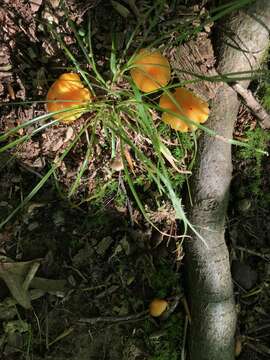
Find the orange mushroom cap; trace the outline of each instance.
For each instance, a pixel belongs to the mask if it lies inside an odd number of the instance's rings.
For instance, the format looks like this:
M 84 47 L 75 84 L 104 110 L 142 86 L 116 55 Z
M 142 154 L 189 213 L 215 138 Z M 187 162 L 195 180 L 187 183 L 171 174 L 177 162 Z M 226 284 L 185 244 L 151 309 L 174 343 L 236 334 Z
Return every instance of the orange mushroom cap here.
M 92 100 L 92 95 L 90 91 L 86 88 L 84 86 L 78 74 L 74 73 L 64 73 L 53 83 L 48 92 L 47 97 L 47 101 L 55 100 L 47 103 L 47 108 L 49 112 L 60 111 L 72 107 L 76 105 L 83 105 Z M 51 115 L 55 119 L 64 122 L 69 122 L 73 121 L 77 119 L 82 115 L 83 111 L 80 109 L 73 109 L 67 112 Z M 73 101 L 66 101 L 68 100 L 75 100 Z
M 149 311 L 150 315 L 154 317 L 158 317 L 162 315 L 164 313 L 168 306 L 168 302 L 166 300 L 157 298 L 152 300 L 149 306 Z
M 135 57 L 133 63 L 134 67 L 130 71 L 132 78 L 138 88 L 142 91 L 146 93 L 153 91 L 165 86 L 169 83 L 171 76 L 170 64 L 166 58 L 158 51 L 151 51 L 147 49 L 141 49 Z
M 159 105 L 163 110 L 168 110 L 177 114 L 182 115 L 197 123 L 204 123 L 207 119 L 209 115 L 209 109 L 208 104 L 190 91 L 184 88 L 177 88 L 174 93 L 173 92 L 169 98 L 168 94 L 163 94 L 160 99 Z M 170 125 L 173 129 L 178 130 L 182 132 L 188 132 L 186 131 L 196 130 L 196 125 L 187 124 L 185 121 L 176 116 L 164 111 L 162 115 L 162 120 L 166 123 Z M 172 100 L 171 97 L 173 97 L 176 103 L 176 105 Z

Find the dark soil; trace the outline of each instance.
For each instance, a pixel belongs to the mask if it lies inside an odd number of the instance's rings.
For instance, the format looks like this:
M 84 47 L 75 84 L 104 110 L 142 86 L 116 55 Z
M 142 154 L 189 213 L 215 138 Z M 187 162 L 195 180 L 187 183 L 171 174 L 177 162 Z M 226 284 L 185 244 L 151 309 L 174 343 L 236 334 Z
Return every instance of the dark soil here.
M 270 218 L 269 193 L 270 183 L 267 174 L 269 166 L 268 157 L 262 157 L 261 163 L 256 156 L 245 158 L 239 149 L 234 150 L 234 173 L 231 191 L 230 209 L 227 232 L 231 248 L 232 273 L 235 287 L 235 296 L 238 312 L 238 329 L 239 341 L 242 345 L 243 350 L 239 359 L 268 359 L 270 354 L 268 346 L 270 340 L 269 331 L 269 315 L 270 311 L 269 302 L 270 293 L 268 287 L 269 280 L 270 250 L 269 224 Z M 242 107 L 240 111 L 234 135 L 243 139 L 246 137 L 247 131 L 254 130 L 256 126 L 256 119 Z M 269 133 L 265 144 L 266 150 L 270 150 Z

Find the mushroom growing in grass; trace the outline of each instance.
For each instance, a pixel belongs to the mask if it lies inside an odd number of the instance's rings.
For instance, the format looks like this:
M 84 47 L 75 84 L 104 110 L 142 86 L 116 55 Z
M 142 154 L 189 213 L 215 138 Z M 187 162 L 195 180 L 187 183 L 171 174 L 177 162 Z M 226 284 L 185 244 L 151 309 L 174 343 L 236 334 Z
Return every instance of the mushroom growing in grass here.
M 132 79 L 138 88 L 142 91 L 146 93 L 157 90 L 165 86 L 169 83 L 171 76 L 171 72 L 170 65 L 167 59 L 158 51 L 151 51 L 147 49 L 141 49 L 135 57 L 132 63 L 133 66 L 130 71 Z
M 80 117 L 84 113 L 80 106 L 84 105 L 91 101 L 92 95 L 90 91 L 85 87 L 81 80 L 79 75 L 75 73 L 64 73 L 52 84 L 48 92 L 47 97 L 47 108 L 49 112 L 53 112 L 63 110 L 74 107 L 77 105 L 78 107 L 65 112 L 61 112 L 57 114 L 53 114 L 52 117 L 57 120 L 64 122 L 70 122 L 74 121 Z
M 173 115 L 171 112 L 184 116 L 193 121 L 197 123 L 204 123 L 207 119 L 209 115 L 209 110 L 208 103 L 204 101 L 190 91 L 184 88 L 178 88 L 172 93 L 166 94 L 165 92 L 160 99 L 159 105 L 164 111 L 162 115 L 162 120 L 166 123 L 170 125 L 174 129 L 183 132 L 191 131 L 196 130 L 197 126 L 192 124 L 189 124 L 176 115 Z M 170 112 L 165 111 L 169 110 Z

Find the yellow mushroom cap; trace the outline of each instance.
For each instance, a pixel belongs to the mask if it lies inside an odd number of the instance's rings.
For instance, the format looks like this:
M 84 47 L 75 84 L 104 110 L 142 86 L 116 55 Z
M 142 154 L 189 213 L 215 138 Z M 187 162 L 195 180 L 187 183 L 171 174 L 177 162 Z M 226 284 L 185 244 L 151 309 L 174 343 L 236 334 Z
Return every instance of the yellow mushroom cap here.
M 158 317 L 162 315 L 167 308 L 168 307 L 168 303 L 166 300 L 162 299 L 159 299 L 157 298 L 153 300 L 152 301 L 149 306 L 149 311 L 151 316 L 156 317 Z
M 167 94 L 163 94 L 160 99 L 159 105 L 162 109 L 170 111 L 184 116 L 197 123 L 204 123 L 207 119 L 209 115 L 209 109 L 208 104 L 190 91 L 184 88 L 177 88 L 174 93 L 170 94 L 178 105 L 178 107 Z M 178 130 L 182 132 L 186 132 L 198 128 L 194 125 L 190 125 L 176 116 L 164 111 L 162 115 L 162 120 L 166 123 L 170 125 L 173 129 Z
M 166 58 L 158 51 L 151 51 L 147 49 L 141 49 L 135 57 L 133 63 L 134 67 L 130 71 L 132 78 L 138 88 L 142 91 L 146 93 L 153 91 L 165 86 L 169 83 L 171 76 L 170 64 Z
M 52 101 L 47 103 L 47 108 L 49 112 L 60 111 L 72 107 L 76 105 L 83 105 L 92 100 L 92 95 L 90 91 L 84 86 L 78 74 L 74 73 L 64 73 L 52 84 L 47 94 L 47 101 Z M 57 120 L 65 122 L 69 122 L 73 121 L 77 119 L 82 115 L 83 111 L 80 109 L 73 109 L 73 110 L 53 115 L 52 117 Z M 68 100 L 75 100 L 73 101 L 66 101 Z

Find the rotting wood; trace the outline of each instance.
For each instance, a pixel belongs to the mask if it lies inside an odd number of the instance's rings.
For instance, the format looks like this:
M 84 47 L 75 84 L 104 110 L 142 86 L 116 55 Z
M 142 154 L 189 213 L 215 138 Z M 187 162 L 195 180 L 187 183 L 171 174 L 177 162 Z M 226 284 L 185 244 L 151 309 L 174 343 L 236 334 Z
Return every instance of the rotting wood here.
M 234 360 L 234 339 L 236 316 L 230 269 L 229 256 L 224 237 L 225 225 L 225 220 L 232 169 L 231 150 L 231 145 L 203 133 L 199 140 L 198 157 L 191 181 L 191 188 L 193 200 L 193 207 L 187 204 L 189 219 L 207 242 L 209 249 L 207 249 L 201 240 L 193 234 L 192 239 L 185 242 L 188 291 L 192 319 L 189 340 L 190 360 Z M 270 14 L 270 0 L 257 0 L 249 9 L 242 10 L 229 17 L 222 25 L 218 43 L 219 53 L 216 70 L 220 74 L 254 70 L 258 68 L 269 42 Z M 216 87 L 212 88 L 212 83 L 205 83 L 198 95 L 204 95 L 208 92 L 208 98 L 212 100 L 211 112 L 207 126 L 223 137 L 232 138 L 234 124 L 236 119 L 240 103 L 236 93 L 227 83 L 221 83 Z M 196 72 L 201 66 L 195 59 L 192 66 L 193 49 L 183 63 L 181 60 L 181 50 L 175 65 L 177 69 Z M 239 83 L 245 90 L 250 82 L 246 80 Z M 215 74 L 215 70 L 210 67 L 207 74 Z M 226 33 L 229 28 L 231 38 L 226 38 Z M 238 44 L 243 51 L 237 50 L 234 44 Z M 233 46 L 229 45 L 233 39 Z

